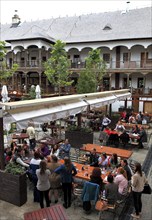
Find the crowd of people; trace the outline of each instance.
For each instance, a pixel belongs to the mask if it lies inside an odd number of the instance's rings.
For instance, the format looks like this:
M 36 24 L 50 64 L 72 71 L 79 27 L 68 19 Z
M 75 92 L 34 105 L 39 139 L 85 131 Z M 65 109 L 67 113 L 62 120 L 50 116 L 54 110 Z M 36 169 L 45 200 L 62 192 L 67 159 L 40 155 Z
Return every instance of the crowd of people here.
M 19 164 L 24 167 L 30 180 L 33 184 L 33 202 L 39 202 L 41 208 L 45 208 L 44 200 L 45 198 L 46 207 L 49 207 L 52 202 L 57 203 L 59 202 L 60 192 L 61 188 L 63 191 L 63 199 L 64 201 L 63 206 L 66 208 L 70 208 L 72 201 L 72 192 L 75 180 L 75 177 L 78 171 L 70 159 L 70 155 L 71 145 L 67 139 L 60 144 L 56 144 L 50 147 L 45 143 L 36 144 L 35 131 L 32 123 L 28 123 L 27 133 L 29 137 L 29 143 L 24 140 L 22 145 L 17 145 L 16 141 L 12 141 L 11 146 L 5 149 L 5 163 L 6 165 L 11 162 Z M 115 153 L 109 156 L 104 153 L 100 155 L 96 154 L 96 149 L 93 149 L 91 153 L 84 155 L 89 165 L 94 168 L 90 176 L 90 182 L 98 184 L 100 189 L 100 194 L 104 192 L 104 195 L 106 199 L 103 203 L 103 210 L 107 209 L 108 204 L 114 204 L 117 200 L 122 198 L 128 192 L 128 188 L 132 186 L 132 190 L 136 213 L 131 216 L 139 219 L 142 209 L 141 196 L 144 185 L 147 181 L 145 175 L 141 170 L 141 166 L 139 163 L 135 164 L 135 173 L 130 167 L 127 160 L 119 157 Z M 130 133 L 138 135 L 139 148 L 143 148 L 143 144 L 147 139 L 147 135 L 143 127 L 137 125 L 140 124 L 140 113 L 135 119 L 133 115 L 128 116 L 124 113 L 122 116 L 122 120 L 128 118 L 129 123 L 137 123 L 129 133 L 127 132 L 125 127 L 120 120 L 116 125 L 115 128 L 109 128 L 111 121 L 108 116 L 104 116 L 101 125 L 101 132 L 106 134 L 108 138 L 106 144 L 119 143 L 121 142 L 125 146 L 130 140 Z M 102 178 L 102 170 L 106 170 L 110 171 L 106 180 Z M 33 157 L 27 163 L 26 160 L 29 155 Z M 89 209 L 91 209 L 91 205 L 89 203 Z

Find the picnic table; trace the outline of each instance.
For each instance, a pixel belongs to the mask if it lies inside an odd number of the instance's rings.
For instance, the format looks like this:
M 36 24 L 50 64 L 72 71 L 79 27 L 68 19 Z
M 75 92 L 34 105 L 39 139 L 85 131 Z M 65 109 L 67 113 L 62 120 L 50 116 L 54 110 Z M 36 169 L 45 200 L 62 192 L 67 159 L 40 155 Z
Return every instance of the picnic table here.
M 108 146 L 101 146 L 94 144 L 85 144 L 81 149 L 81 150 L 90 152 L 95 148 L 97 153 L 99 154 L 106 153 L 108 155 L 113 155 L 111 154 L 116 153 L 119 157 L 128 159 L 129 158 L 130 158 L 133 152 L 134 151 L 121 149 L 117 148 L 113 148 Z
M 25 213 L 24 214 L 24 220 L 68 220 L 68 218 L 65 212 L 65 210 L 61 204 L 57 204 L 47 208 L 40 209 L 33 211 Z
M 39 140 L 37 140 L 37 143 L 46 143 L 44 144 L 49 145 L 53 146 L 62 142 L 64 140 L 60 139 L 51 137 L 52 138 L 43 138 Z
M 75 178 L 81 179 L 82 180 L 89 181 L 90 179 L 90 175 L 91 175 L 94 168 L 93 166 L 81 164 L 76 162 L 72 162 L 74 166 L 75 166 L 77 170 L 77 175 L 76 173 Z M 101 173 L 101 178 L 104 180 L 109 173 L 111 173 L 112 169 L 111 171 L 111 168 L 107 169 L 104 169 L 101 171 L 102 175 Z M 65 162 L 62 160 L 58 161 L 62 164 Z
M 15 139 L 19 141 L 19 143 L 22 143 L 24 139 L 30 138 L 29 137 L 27 133 L 16 133 L 12 135 L 12 139 Z

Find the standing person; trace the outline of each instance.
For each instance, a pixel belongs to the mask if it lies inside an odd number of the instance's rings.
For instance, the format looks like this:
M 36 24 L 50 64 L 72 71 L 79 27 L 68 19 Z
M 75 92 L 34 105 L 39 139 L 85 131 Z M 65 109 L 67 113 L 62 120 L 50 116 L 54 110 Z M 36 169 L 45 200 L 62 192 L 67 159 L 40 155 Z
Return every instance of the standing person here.
M 61 174 L 62 188 L 63 188 L 64 196 L 64 202 L 63 206 L 66 208 L 70 207 L 71 205 L 71 199 L 72 189 L 73 175 L 74 177 L 77 173 L 75 166 L 72 164 L 70 158 L 66 157 L 64 159 L 64 164 L 57 168 L 54 172 L 58 174 Z
M 34 202 L 40 202 L 39 197 L 39 193 L 36 186 L 37 186 L 37 181 L 38 181 L 36 173 L 36 170 L 39 169 L 40 163 L 41 162 L 40 155 L 36 150 L 34 153 L 34 158 L 31 159 L 30 164 L 30 172 L 32 176 L 32 182 L 34 186 L 33 192 Z
M 50 174 L 51 174 L 49 169 L 47 169 L 47 162 L 44 160 L 43 159 L 40 163 L 40 169 L 38 169 L 36 170 L 36 174 L 38 179 L 37 186 L 38 192 L 39 190 L 40 200 L 40 207 L 43 208 L 44 208 L 44 204 L 43 200 L 45 196 L 46 206 L 48 207 L 50 206 L 49 195 L 50 183 L 49 178 Z
M 145 130 L 143 126 L 141 126 L 139 134 L 139 140 L 138 138 L 139 145 L 139 149 L 140 149 L 144 148 L 143 143 L 146 142 L 147 142 L 147 135 Z
M 64 159 L 64 157 L 69 157 L 70 156 L 70 152 L 71 146 L 69 143 L 69 140 L 67 139 L 65 139 L 65 142 L 61 145 L 60 150 L 60 154 L 62 159 Z
M 58 161 L 57 155 L 56 157 L 53 153 L 51 156 L 52 157 L 47 157 L 48 161 L 47 166 L 51 173 L 50 178 L 49 176 L 50 184 L 51 186 L 49 195 L 50 197 L 50 204 L 51 202 L 52 197 L 54 194 L 55 203 L 59 202 L 58 201 L 59 195 L 58 191 L 61 187 L 61 178 L 60 174 L 58 174 L 54 172 L 55 169 L 61 166 L 61 165 Z
M 106 114 L 105 116 L 104 114 L 102 122 L 101 131 L 105 130 L 103 129 L 106 128 L 111 122 L 111 121 Z
M 129 167 L 128 162 L 126 159 L 122 159 L 124 160 L 121 160 L 121 165 L 126 172 L 128 181 L 131 181 L 131 178 L 133 174 L 133 170 L 132 172 L 130 165 Z
M 30 146 L 30 150 L 34 150 L 34 149 L 36 145 L 35 135 L 35 131 L 34 127 L 33 122 L 29 122 L 28 124 L 27 133 L 29 137 Z
M 138 218 L 136 219 L 140 218 L 140 216 L 142 209 L 142 203 L 141 198 L 142 192 L 144 188 L 144 186 L 147 181 L 144 173 L 142 172 L 141 165 L 140 163 L 136 163 L 135 166 L 135 173 L 132 177 L 131 181 L 132 189 L 133 199 L 134 201 L 135 213 L 134 213 L 130 215 L 134 218 Z

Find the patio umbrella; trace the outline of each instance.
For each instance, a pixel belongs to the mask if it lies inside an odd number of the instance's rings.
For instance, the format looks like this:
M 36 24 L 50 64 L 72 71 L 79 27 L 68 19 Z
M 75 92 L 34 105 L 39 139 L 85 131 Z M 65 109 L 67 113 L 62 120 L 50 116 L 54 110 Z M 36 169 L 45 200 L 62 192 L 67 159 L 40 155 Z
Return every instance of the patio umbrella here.
M 3 104 L 4 103 L 9 101 L 10 99 L 8 96 L 8 92 L 7 87 L 8 86 L 4 85 L 3 84 L 1 93 L 2 99 Z
M 35 90 L 36 94 L 36 99 L 40 99 L 41 97 L 41 90 L 39 85 L 37 85 Z

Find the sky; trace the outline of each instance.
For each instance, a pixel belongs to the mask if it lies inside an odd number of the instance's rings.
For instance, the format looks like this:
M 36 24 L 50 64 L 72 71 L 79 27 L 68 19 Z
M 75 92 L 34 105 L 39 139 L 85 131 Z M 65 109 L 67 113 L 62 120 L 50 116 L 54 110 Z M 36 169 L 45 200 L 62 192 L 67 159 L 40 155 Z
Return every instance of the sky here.
M 25 0 L 27 1 L 21 0 L 16 1 L 12 0 L 0 0 L 0 22 L 3 24 L 7 23 L 11 23 L 13 15 L 15 14 L 15 10 L 18 10 L 17 14 L 18 14 L 21 19 L 21 22 L 34 20 L 38 20 L 51 18 L 79 15 L 85 14 L 96 13 L 111 11 L 121 10 L 123 11 L 129 7 L 131 9 L 136 8 L 140 8 L 148 6 L 152 6 L 152 1 L 150 0 L 129 0 L 130 3 L 127 3 L 127 0 L 116 0 L 118 1 L 112 0 L 68 0 L 70 1 L 58 0 L 55 1 L 51 0 L 43 0 L 39 1 L 35 0 Z

